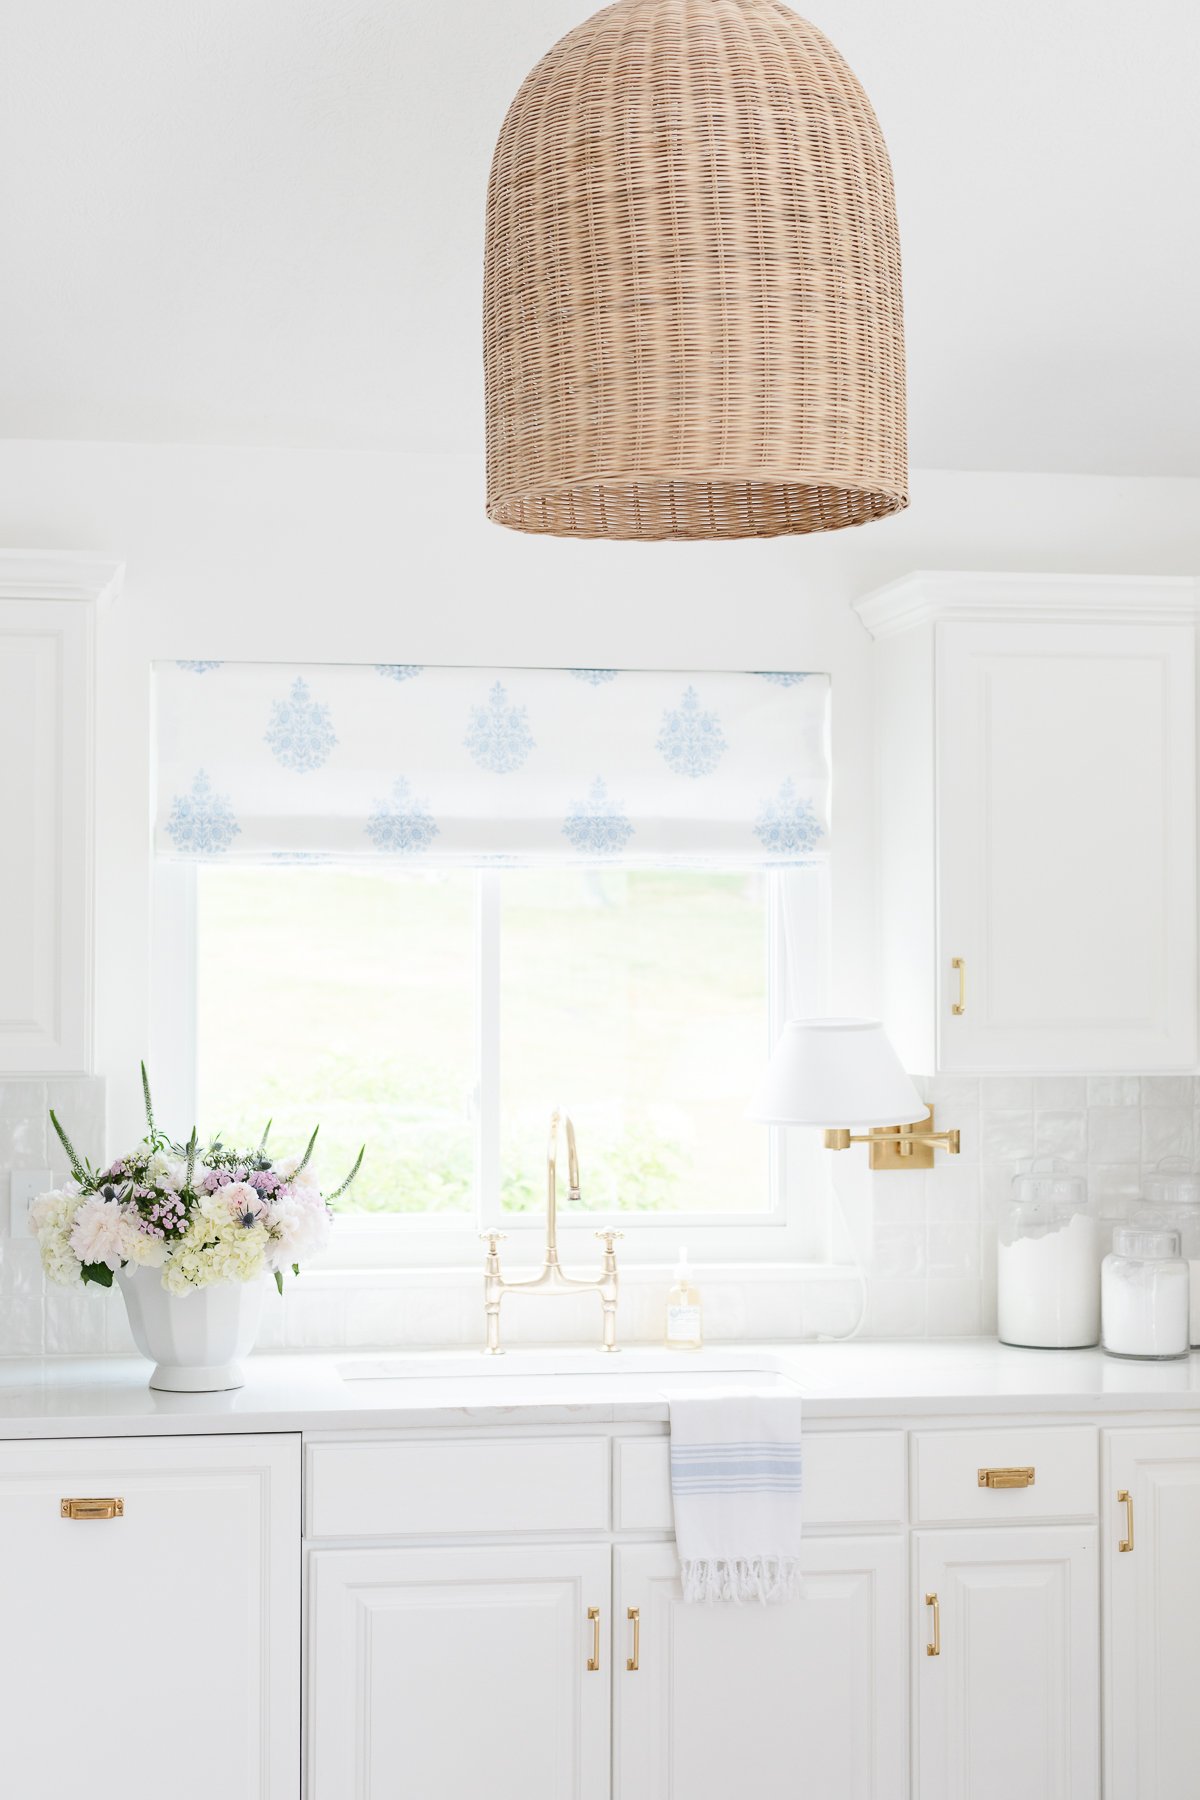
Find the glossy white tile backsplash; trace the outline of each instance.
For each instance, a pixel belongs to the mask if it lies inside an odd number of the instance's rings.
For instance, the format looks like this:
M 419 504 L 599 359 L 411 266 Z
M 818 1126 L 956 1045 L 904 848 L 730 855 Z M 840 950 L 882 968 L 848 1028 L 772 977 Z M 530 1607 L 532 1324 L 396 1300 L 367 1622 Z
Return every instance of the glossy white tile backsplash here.
M 963 1153 L 955 1160 L 940 1154 L 930 1173 L 871 1176 L 870 1220 L 862 1250 L 868 1296 L 864 1333 L 875 1338 L 988 1334 L 995 1328 L 995 1222 L 1017 1164 L 1036 1153 L 1085 1170 L 1093 1199 L 1106 1213 L 1137 1200 L 1143 1175 L 1165 1156 L 1195 1158 L 1200 1140 L 1200 1081 L 1189 1077 L 931 1077 L 921 1085 L 942 1127 L 959 1127 Z M 97 1159 L 104 1151 L 104 1087 L 99 1080 L 0 1083 L 0 1355 L 126 1352 L 132 1348 L 120 1298 L 100 1292 L 46 1287 L 33 1241 L 7 1236 L 9 1177 L 14 1168 L 46 1168 L 65 1176 L 65 1158 L 45 1119 L 49 1105 L 59 1111 L 81 1151 Z M 481 1332 L 480 1280 L 476 1271 L 312 1274 L 289 1286 L 284 1301 L 268 1300 L 261 1347 L 319 1348 L 474 1344 Z M 706 1334 L 710 1341 L 835 1335 L 851 1330 L 859 1316 L 860 1283 L 844 1271 L 822 1271 L 800 1280 L 761 1268 L 703 1278 Z M 505 1325 L 515 1342 L 590 1340 L 597 1322 L 592 1296 L 548 1306 L 506 1301 Z M 628 1342 L 659 1337 L 668 1283 L 666 1272 L 625 1269 L 618 1330 Z

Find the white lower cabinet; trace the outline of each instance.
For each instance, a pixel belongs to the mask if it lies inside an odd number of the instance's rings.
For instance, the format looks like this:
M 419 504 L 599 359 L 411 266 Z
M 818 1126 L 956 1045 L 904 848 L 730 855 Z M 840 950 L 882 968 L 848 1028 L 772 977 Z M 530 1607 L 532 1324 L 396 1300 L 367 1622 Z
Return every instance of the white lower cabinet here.
M 1107 1621 L 1105 1655 L 1107 1800 L 1183 1800 L 1200 1789 L 1200 1428 L 1114 1430 L 1105 1434 L 1103 1523 Z
M 908 1681 L 905 1540 L 899 1537 L 810 1538 L 804 1546 L 804 1598 L 780 1607 L 683 1606 L 674 1544 L 621 1547 L 615 1551 L 614 1644 L 614 1796 L 619 1800 L 726 1800 L 741 1794 L 757 1800 L 902 1800 L 908 1792 Z M 636 1612 L 638 1667 L 632 1670 L 635 1622 L 628 1614 Z
M 298 1434 L 17 1442 L 0 1443 L 0 1789 L 15 1800 L 165 1800 L 296 1800 L 300 1779 L 300 1440 Z
M 1099 1624 L 1097 1535 L 1091 1526 L 1000 1527 L 915 1533 L 914 1652 L 916 1675 L 916 1800 L 1096 1800 L 1099 1793 Z M 1120 1800 L 1148 1800 L 1138 1788 L 1113 1790 Z
M 312 1552 L 309 1570 L 309 1800 L 590 1800 L 607 1800 L 610 1790 L 610 1545 L 538 1545 L 520 1546 L 333 1549 Z

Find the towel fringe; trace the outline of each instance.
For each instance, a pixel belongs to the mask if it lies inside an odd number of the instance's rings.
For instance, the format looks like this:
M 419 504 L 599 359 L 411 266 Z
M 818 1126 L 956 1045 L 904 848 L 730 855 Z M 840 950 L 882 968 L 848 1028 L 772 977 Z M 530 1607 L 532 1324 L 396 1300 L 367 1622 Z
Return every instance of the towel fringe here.
M 681 1575 L 684 1603 L 728 1601 L 738 1604 L 748 1601 L 757 1601 L 763 1605 L 780 1603 L 800 1597 L 803 1587 L 799 1557 L 755 1557 L 736 1559 L 693 1559 L 682 1562 Z

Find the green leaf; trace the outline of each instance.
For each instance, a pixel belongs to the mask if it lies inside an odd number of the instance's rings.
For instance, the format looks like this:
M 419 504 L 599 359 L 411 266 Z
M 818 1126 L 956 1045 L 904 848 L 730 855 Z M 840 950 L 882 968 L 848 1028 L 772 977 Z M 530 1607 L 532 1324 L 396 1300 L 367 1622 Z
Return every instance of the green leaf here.
M 282 1297 L 284 1290 L 284 1281 L 282 1271 L 276 1270 L 274 1273 L 274 1279 L 278 1292 Z
M 149 1139 L 157 1139 L 157 1128 L 155 1123 L 151 1092 L 146 1065 L 143 1059 L 140 1066 L 148 1133 Z
M 365 1152 L 365 1143 L 361 1148 L 350 1172 L 337 1189 L 327 1197 L 327 1204 L 331 1206 L 339 1200 L 348 1190 L 356 1178 L 361 1168 Z
M 298 1263 L 294 1263 L 291 1265 L 294 1276 L 299 1277 L 300 1271 L 300 1267 Z
M 258 1148 L 260 1155 L 264 1154 L 269 1134 L 273 1121 L 270 1117 L 264 1127 Z
M 311 1136 L 304 1154 L 295 1172 L 296 1176 L 303 1171 L 311 1157 L 319 1130 L 319 1123 Z
M 49 1112 L 50 1120 L 67 1156 L 72 1176 L 82 1186 L 87 1186 L 87 1173 L 71 1141 L 52 1108 Z
M 113 1281 L 113 1271 L 105 1264 L 101 1263 L 81 1264 L 81 1275 L 84 1283 L 94 1283 L 105 1288 L 111 1288 Z
M 197 1143 L 197 1130 L 194 1124 L 187 1148 L 187 1160 L 186 1187 L 189 1192 L 193 1191 L 194 1177 Z

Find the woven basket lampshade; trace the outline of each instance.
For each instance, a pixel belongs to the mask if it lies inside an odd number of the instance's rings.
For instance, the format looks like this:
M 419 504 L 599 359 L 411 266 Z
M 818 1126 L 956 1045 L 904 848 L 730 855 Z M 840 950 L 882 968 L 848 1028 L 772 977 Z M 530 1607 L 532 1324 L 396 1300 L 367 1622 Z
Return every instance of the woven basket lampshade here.
M 884 517 L 907 505 L 904 363 L 899 250 L 890 162 L 874 113 L 855 76 L 824 36 L 779 0 L 619 0 L 564 37 L 531 72 L 511 105 L 496 147 L 488 190 L 484 300 L 488 516 L 528 533 L 632 539 L 722 539 L 824 531 Z

